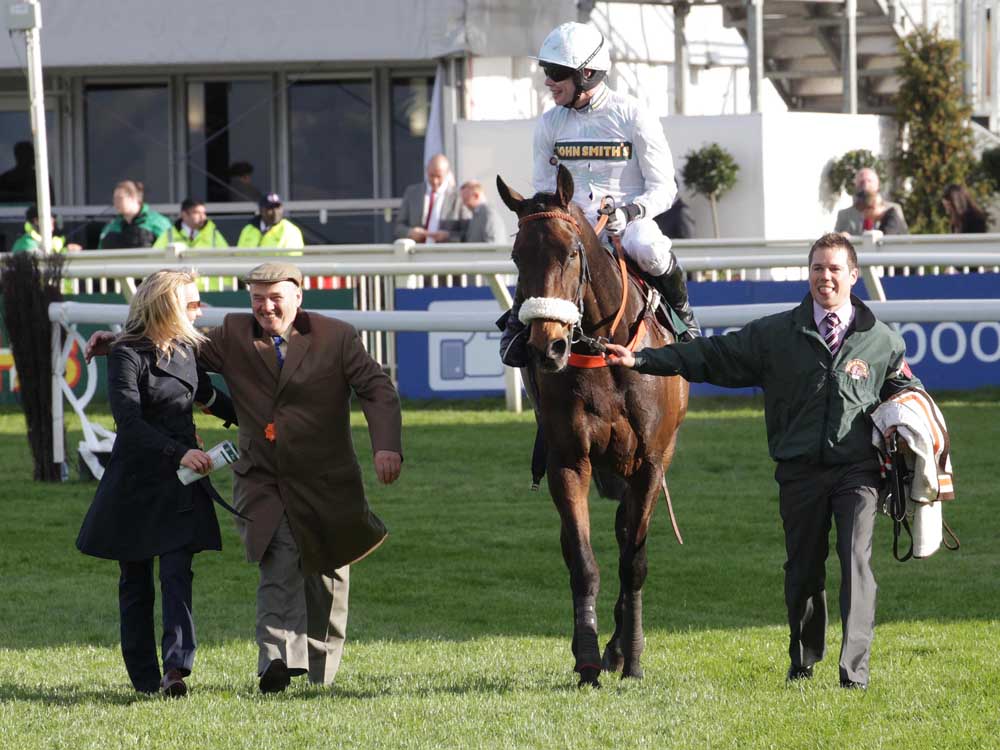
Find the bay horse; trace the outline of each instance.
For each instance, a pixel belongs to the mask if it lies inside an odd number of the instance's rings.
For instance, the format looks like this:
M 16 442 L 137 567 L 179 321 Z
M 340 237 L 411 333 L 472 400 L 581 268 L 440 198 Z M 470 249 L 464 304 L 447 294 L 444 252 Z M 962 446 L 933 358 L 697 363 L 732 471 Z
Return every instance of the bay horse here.
M 635 348 L 671 343 L 674 337 L 656 323 L 646 297 L 635 282 L 627 280 L 624 264 L 603 247 L 579 207 L 571 202 L 574 188 L 570 171 L 559 165 L 556 193 L 539 193 L 527 200 L 496 177 L 501 200 L 520 218 L 512 255 L 519 272 L 518 289 L 530 319 L 529 351 L 533 354 L 525 373 L 536 392 L 536 416 L 547 443 L 546 467 L 549 491 L 561 518 L 561 552 L 569 570 L 574 612 L 572 648 L 580 686 L 600 687 L 599 672 L 622 672 L 622 678 L 641 678 L 644 641 L 642 622 L 642 589 L 647 573 L 646 538 L 660 489 L 667 493 L 664 475 L 673 456 L 678 429 L 687 411 L 688 383 L 679 377 L 646 376 L 626 368 L 603 366 L 603 356 L 580 356 L 571 350 L 604 339 Z M 619 593 L 614 609 L 615 631 L 600 655 L 595 603 L 599 588 L 599 571 L 591 545 L 588 494 L 592 476 L 602 496 L 618 500 L 615 529 L 619 550 Z

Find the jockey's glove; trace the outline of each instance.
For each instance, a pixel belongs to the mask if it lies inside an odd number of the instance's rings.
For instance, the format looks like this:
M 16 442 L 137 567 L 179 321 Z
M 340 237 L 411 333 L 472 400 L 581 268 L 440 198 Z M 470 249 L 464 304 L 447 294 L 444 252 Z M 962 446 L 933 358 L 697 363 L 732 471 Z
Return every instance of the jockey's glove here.
M 645 212 L 643 207 L 639 204 L 631 203 L 617 209 L 609 215 L 606 227 L 607 233 L 612 236 L 618 236 L 623 232 L 627 224 L 635 219 L 642 218 Z

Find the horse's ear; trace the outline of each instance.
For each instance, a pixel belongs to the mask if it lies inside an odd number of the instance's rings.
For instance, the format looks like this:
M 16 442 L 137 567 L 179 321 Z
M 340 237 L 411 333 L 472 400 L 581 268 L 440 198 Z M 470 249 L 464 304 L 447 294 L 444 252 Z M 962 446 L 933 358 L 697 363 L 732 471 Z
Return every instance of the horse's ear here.
M 507 207 L 512 211 L 517 213 L 524 199 L 522 195 L 508 187 L 499 175 L 497 175 L 496 182 L 498 191 L 501 198 Z
M 564 165 L 560 163 L 557 170 L 557 185 L 556 196 L 558 200 L 563 207 L 568 207 L 572 199 L 574 191 L 574 185 L 572 175 Z

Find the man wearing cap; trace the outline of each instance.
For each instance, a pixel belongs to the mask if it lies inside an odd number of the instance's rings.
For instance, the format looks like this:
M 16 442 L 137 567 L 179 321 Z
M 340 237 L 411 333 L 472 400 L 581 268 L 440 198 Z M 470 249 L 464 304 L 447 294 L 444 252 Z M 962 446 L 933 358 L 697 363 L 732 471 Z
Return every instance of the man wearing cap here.
M 409 238 L 418 243 L 457 242 L 461 240 L 461 230 L 469 215 L 460 201 L 448 159 L 442 154 L 435 154 L 428 162 L 426 170 L 426 181 L 408 186 L 404 191 L 400 208 L 394 227 L 395 239 Z
M 294 224 L 283 216 L 283 205 L 280 196 L 273 191 L 262 196 L 259 202 L 259 211 L 241 231 L 237 246 L 243 248 L 249 247 L 254 248 L 259 247 L 285 249 L 300 249 L 304 247 L 304 240 L 301 230 Z M 295 255 L 301 255 L 301 253 L 291 253 Z
M 622 251 L 641 269 L 686 326 L 682 340 L 701 335 L 688 301 L 685 274 L 671 250 L 671 240 L 663 235 L 653 218 L 669 207 L 676 193 L 672 156 L 658 118 L 635 98 L 612 91 L 603 81 L 611 65 L 609 42 L 599 30 L 586 24 L 571 22 L 558 26 L 544 40 L 538 58 L 555 105 L 541 116 L 535 129 L 533 181 L 536 192 L 554 192 L 558 164 L 562 163 L 572 174 L 575 187 L 573 198 L 593 225 L 605 198 L 615 201 L 601 240 L 619 237 Z M 519 320 L 520 296 L 502 321 L 501 358 L 510 366 L 521 367 L 527 364 L 526 326 Z
M 294 676 L 308 673 L 311 683 L 331 684 L 339 667 L 346 633 L 350 564 L 362 559 L 384 542 L 388 530 L 367 504 L 360 466 L 351 441 L 350 404 L 352 393 L 358 397 L 368 424 L 377 479 L 388 485 L 401 474 L 401 412 L 396 390 L 378 363 L 367 354 L 355 329 L 342 321 L 302 311 L 301 270 L 287 262 L 269 262 L 254 268 L 244 280 L 249 289 L 252 313 L 227 314 L 221 327 L 210 329 L 197 357 L 200 365 L 225 377 L 239 421 L 239 460 L 234 463 L 234 506 L 251 521 L 237 521 L 248 559 L 259 564 L 256 627 L 259 685 L 263 693 L 282 692 Z M 91 337 L 85 354 L 106 353 L 109 335 L 102 331 Z

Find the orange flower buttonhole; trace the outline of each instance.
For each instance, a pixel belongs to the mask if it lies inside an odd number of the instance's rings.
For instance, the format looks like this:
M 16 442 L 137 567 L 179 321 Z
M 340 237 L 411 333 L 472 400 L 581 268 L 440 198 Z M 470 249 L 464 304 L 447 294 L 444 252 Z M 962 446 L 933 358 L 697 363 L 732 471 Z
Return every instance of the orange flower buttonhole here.
M 264 435 L 267 440 L 273 443 L 276 439 L 276 432 L 274 422 L 266 424 L 264 431 Z

